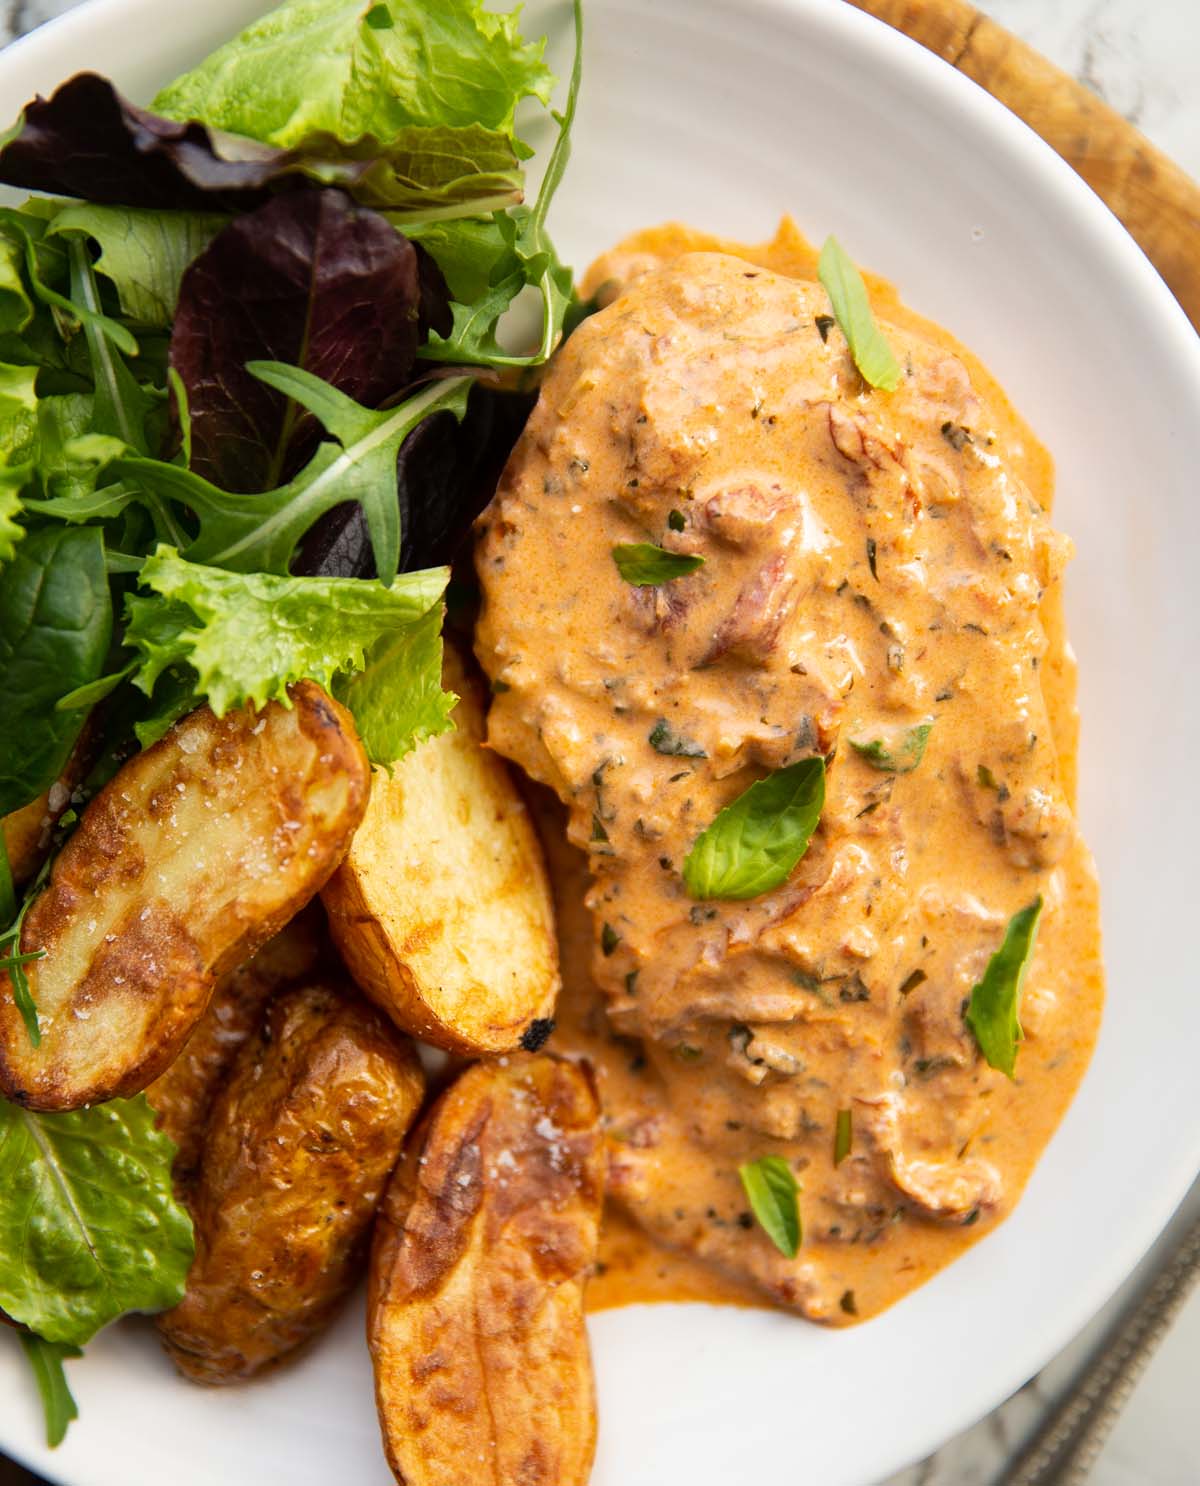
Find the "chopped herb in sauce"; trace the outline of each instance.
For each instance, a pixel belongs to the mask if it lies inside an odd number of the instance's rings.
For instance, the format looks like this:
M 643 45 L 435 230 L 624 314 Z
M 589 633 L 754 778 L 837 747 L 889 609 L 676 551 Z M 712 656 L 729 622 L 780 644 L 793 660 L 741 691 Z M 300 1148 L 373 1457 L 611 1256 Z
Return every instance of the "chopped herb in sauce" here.
M 1012 916 L 1007 926 L 1001 946 L 991 957 L 982 979 L 972 987 L 965 1016 L 986 1063 L 1014 1079 L 1017 1045 L 1022 1037 L 1019 1016 L 1020 994 L 1034 948 L 1043 901 L 1040 894 L 1033 902 Z
M 900 986 L 899 993 L 901 997 L 906 996 L 928 979 L 927 973 L 922 969 L 918 968 L 913 971 Z
M 592 842 L 609 843 L 609 836 L 607 830 L 600 818 L 598 814 L 594 814 L 590 839 Z
M 799 1188 L 790 1166 L 782 1157 L 770 1155 L 742 1165 L 737 1169 L 754 1216 L 777 1249 L 789 1259 L 795 1257 L 803 1239 L 798 1198 Z
M 626 994 L 630 996 L 636 995 L 637 991 L 637 981 L 640 972 L 636 969 L 626 974 L 624 983 Z
M 901 368 L 874 318 L 861 274 L 834 236 L 829 236 L 821 249 L 817 275 L 829 296 L 836 321 L 845 336 L 855 365 L 866 382 L 879 389 L 893 391 L 900 385 Z
M 889 743 L 881 739 L 874 739 L 866 742 L 849 739 L 851 747 L 867 762 L 879 770 L 894 773 L 908 773 L 922 762 L 933 723 L 927 722 L 905 730 L 897 743 Z
M 685 886 L 692 898 L 741 900 L 756 897 L 783 884 L 805 853 L 818 822 L 825 797 L 825 763 L 820 759 L 809 758 L 784 768 L 756 782 L 722 810 L 694 842 L 682 866 Z
M 700 1060 L 703 1056 L 703 1050 L 698 1046 L 685 1042 L 681 1042 L 674 1047 L 674 1053 L 681 1061 L 692 1062 Z
M 877 545 L 875 539 L 868 537 L 866 540 L 866 548 L 869 567 L 873 578 L 878 582 L 877 563 Z
M 602 927 L 600 940 L 602 953 L 605 957 L 609 957 L 613 954 L 620 942 L 620 937 L 609 923 L 605 922 Z
M 708 757 L 705 750 L 697 743 L 676 732 L 664 718 L 659 718 L 648 737 L 649 744 L 658 752 L 664 755 L 700 759 Z
M 703 566 L 705 560 L 702 556 L 674 553 L 648 543 L 618 544 L 612 548 L 612 556 L 623 580 L 635 586 L 654 586 L 689 575 Z
M 668 525 L 669 529 L 675 532 L 682 532 L 685 528 L 686 522 L 683 513 L 677 509 L 672 509 L 669 514 L 668 519 Z
M 821 314 L 815 317 L 815 324 L 819 334 L 823 343 L 827 343 L 829 333 L 836 323 L 835 318 L 831 315 L 825 314 Z
M 840 1309 L 846 1314 L 857 1317 L 858 1313 L 854 1290 L 850 1289 L 845 1291 L 840 1298 Z
M 944 439 L 957 451 L 961 451 L 966 444 L 973 443 L 973 439 L 969 430 L 962 426 L 949 421 L 942 423 L 940 431 Z
M 852 1143 L 852 1111 L 848 1109 L 841 1109 L 837 1112 L 834 1151 L 834 1163 L 835 1167 L 840 1165 L 850 1152 Z

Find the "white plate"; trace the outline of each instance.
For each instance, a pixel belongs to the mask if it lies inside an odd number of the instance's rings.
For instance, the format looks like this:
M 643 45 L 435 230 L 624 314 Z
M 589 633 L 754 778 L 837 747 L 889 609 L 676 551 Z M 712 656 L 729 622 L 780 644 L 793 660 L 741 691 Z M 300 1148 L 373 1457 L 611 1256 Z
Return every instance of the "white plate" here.
M 714 1486 L 775 1479 L 862 1486 L 928 1451 L 1013 1391 L 1077 1330 L 1145 1250 L 1200 1165 L 1195 1049 L 1200 1043 L 1200 994 L 1192 948 L 1200 819 L 1196 756 L 1200 503 L 1194 453 L 1200 422 L 1200 344 L 1153 271 L 1113 218 L 1042 142 L 958 73 L 838 0 L 590 0 L 585 83 L 573 161 L 551 219 L 558 244 L 580 264 L 630 229 L 671 217 L 752 239 L 766 236 L 785 209 L 816 239 L 835 229 L 857 260 L 897 280 L 911 305 L 942 321 L 985 358 L 1057 457 L 1059 521 L 1079 543 L 1067 601 L 1082 668 L 1084 825 L 1101 861 L 1111 999 L 1097 1055 L 1082 1091 L 1011 1221 L 936 1279 L 874 1323 L 834 1333 L 776 1314 L 665 1305 L 604 1314 L 592 1321 L 603 1424 L 594 1486 Z M 355 1308 L 302 1363 L 261 1384 L 211 1394 L 179 1382 L 138 1327 L 115 1328 L 69 1370 L 83 1415 L 58 1453 L 43 1450 L 37 1405 L 15 1347 L 0 1347 L 0 1445 L 69 1486 L 385 1485 L 359 1313 Z M 105 71 L 140 98 L 266 6 L 257 0 L 96 0 L 0 56 L 0 117 L 83 66 Z M 531 4 L 526 34 L 553 16 L 555 61 L 563 63 L 564 7 Z

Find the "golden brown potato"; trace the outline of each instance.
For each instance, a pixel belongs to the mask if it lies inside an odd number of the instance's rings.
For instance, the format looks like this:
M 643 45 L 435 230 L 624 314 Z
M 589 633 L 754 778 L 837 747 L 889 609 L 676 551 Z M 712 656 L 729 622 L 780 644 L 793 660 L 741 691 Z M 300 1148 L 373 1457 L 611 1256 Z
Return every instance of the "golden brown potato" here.
M 196 1381 L 218 1384 L 236 1381 L 283 1357 L 325 1325 L 358 1275 L 375 1210 L 423 1096 L 423 1077 L 412 1045 L 356 993 L 310 985 L 284 993 L 272 1002 L 259 1033 L 243 1046 L 214 1104 L 191 1202 L 197 1248 L 184 1300 L 157 1320 L 169 1353 L 181 1371 Z
M 338 864 L 364 809 L 370 779 L 364 753 L 348 715 L 316 685 L 302 683 L 292 689 L 293 706 L 238 710 L 219 720 L 205 706 L 179 722 L 155 745 L 128 762 L 92 802 L 53 866 L 48 887 L 26 915 L 21 950 L 46 952 L 25 968 L 41 1026 L 41 1046 L 34 1048 L 20 1016 L 8 974 L 0 974 L 0 1093 L 39 1111 L 69 1109 L 141 1091 L 170 1064 L 205 1008 L 217 977 L 241 963 L 307 903 Z
M 539 842 L 522 799 L 503 761 L 483 747 L 484 713 L 480 689 L 447 646 L 446 684 L 459 693 L 455 731 L 422 744 L 388 775 L 377 770 L 366 816 L 343 863 L 322 892 L 334 939 L 358 984 L 404 1029 L 443 1049 L 470 1054 L 503 1052 L 544 1041 L 560 982 L 552 903 Z
M 518 1055 L 470 1068 L 437 1102 L 397 1169 L 378 1219 L 371 1265 L 368 1328 L 384 1444 L 396 1479 L 405 1486 L 465 1486 L 483 1480 L 534 1486 L 580 1486 L 588 1479 L 596 1433 L 594 1390 L 582 1303 L 584 1285 L 595 1257 L 604 1179 L 604 1157 L 594 1087 L 585 1068 L 546 1056 Z
M 208 1118 L 215 1096 L 229 1073 L 239 1050 L 259 1028 L 270 997 L 287 986 L 314 978 L 326 951 L 325 923 L 318 905 L 312 904 L 247 961 L 218 981 L 208 1005 L 177 1058 L 144 1092 L 158 1116 L 158 1125 L 178 1146 L 173 1168 L 176 1186 L 185 1192 L 194 1175 L 201 1155 Z
M 14 884 L 20 888 L 36 875 L 49 849 L 54 826 L 71 801 L 71 795 L 86 774 L 92 755 L 93 728 L 89 722 L 84 727 L 58 778 L 51 787 L 26 805 L 0 818 L 0 826 Z

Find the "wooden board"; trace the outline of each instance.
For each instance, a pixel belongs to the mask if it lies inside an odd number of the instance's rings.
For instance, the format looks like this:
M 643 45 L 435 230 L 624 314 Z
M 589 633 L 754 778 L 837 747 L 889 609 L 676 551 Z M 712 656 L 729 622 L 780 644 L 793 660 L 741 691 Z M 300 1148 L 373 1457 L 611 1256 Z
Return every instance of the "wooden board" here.
M 848 0 L 905 33 L 979 83 L 1039 133 L 1093 188 L 1139 243 L 1195 325 L 1200 330 L 1200 186 L 1094 93 L 963 0 Z

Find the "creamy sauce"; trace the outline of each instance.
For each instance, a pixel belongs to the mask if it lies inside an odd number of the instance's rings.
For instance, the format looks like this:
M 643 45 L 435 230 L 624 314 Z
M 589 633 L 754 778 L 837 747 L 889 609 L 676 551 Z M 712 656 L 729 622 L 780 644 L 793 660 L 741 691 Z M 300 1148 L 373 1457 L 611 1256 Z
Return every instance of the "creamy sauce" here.
M 488 737 L 566 804 L 568 847 L 555 819 L 545 829 L 559 902 L 565 985 L 555 1046 L 595 1062 L 608 1124 L 612 1198 L 629 1220 L 611 1224 L 592 1305 L 650 1298 L 764 1299 L 835 1324 L 875 1314 L 920 1283 L 1008 1214 L 1074 1092 L 1094 1044 L 1103 996 L 1095 873 L 1072 816 L 1076 730 L 1073 665 L 1061 628 L 1061 575 L 1070 547 L 1047 523 L 1053 466 L 984 368 L 942 331 L 903 308 L 890 287 L 870 278 L 874 309 L 907 375 L 893 395 L 865 389 L 828 314 L 812 251 L 787 223 L 772 244 L 751 250 L 672 227 L 638 235 L 598 262 L 583 287 L 613 301 L 577 331 L 558 358 L 481 528 L 478 562 L 485 600 L 476 645 L 495 692 Z M 694 837 L 756 778 L 801 758 L 835 751 L 820 828 L 787 884 L 754 900 L 695 904 L 679 872 Z M 1014 1083 L 982 1062 L 961 1011 L 1012 915 L 1040 892 L 1047 903 L 1021 1006 L 1024 1033 Z M 804 1245 L 788 1260 L 751 1219 L 736 1167 L 767 1153 L 787 1158 L 801 1186 Z M 623 583 L 610 555 L 614 543 L 643 541 L 706 559 L 699 572 L 653 589 Z M 911 773 L 881 773 L 848 740 L 896 742 L 913 726 L 932 722 L 925 758 Z M 853 1115 L 851 1154 L 835 1166 L 834 1134 L 840 1110 Z

